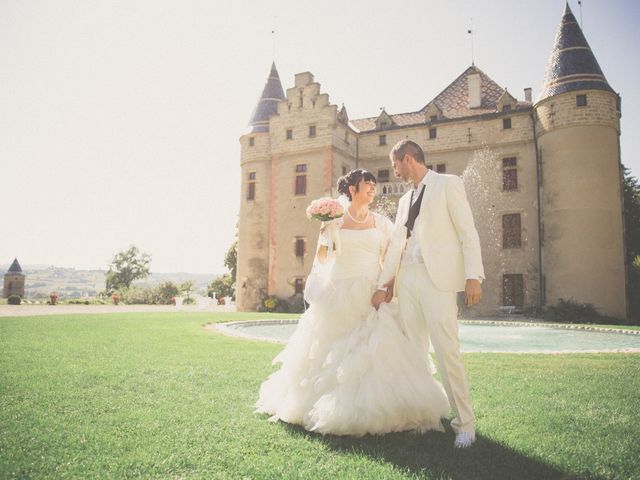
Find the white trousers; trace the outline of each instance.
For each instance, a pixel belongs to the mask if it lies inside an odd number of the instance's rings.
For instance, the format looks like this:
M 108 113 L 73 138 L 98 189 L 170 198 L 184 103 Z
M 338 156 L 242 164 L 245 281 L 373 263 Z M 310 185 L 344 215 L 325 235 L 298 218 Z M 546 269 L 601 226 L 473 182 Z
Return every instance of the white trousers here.
M 470 432 L 474 431 L 474 417 L 470 397 L 468 384 L 461 356 L 458 329 L 456 293 L 438 290 L 432 282 L 424 264 L 402 264 L 395 285 L 402 319 L 407 333 L 411 341 L 427 355 L 430 340 L 433 347 L 439 372 L 451 406 L 456 416 L 450 424 L 456 433 L 463 431 Z

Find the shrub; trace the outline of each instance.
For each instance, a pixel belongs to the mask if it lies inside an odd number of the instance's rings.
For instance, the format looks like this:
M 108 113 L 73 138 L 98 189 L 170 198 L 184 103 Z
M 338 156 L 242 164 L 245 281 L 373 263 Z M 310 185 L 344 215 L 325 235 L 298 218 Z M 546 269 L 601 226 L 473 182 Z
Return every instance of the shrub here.
M 261 302 L 260 306 L 257 311 L 266 312 L 275 312 L 279 305 L 280 301 L 276 296 L 271 295 L 264 298 Z
M 285 299 L 272 295 L 264 297 L 257 309 L 260 312 L 289 313 L 301 313 L 305 311 L 305 303 L 302 294 L 295 294 L 287 299 Z
M 8 297 L 7 302 L 10 305 L 20 305 L 22 301 L 21 297 L 19 295 L 15 295 L 15 294 Z
M 601 320 L 601 316 L 591 303 L 579 303 L 571 299 L 567 300 L 560 298 L 556 305 L 547 306 L 543 314 L 545 319 L 563 323 L 596 323 Z
M 287 313 L 303 313 L 306 308 L 305 302 L 302 294 L 294 294 L 293 296 L 289 297 L 288 302 L 289 308 Z
M 127 289 L 123 290 L 122 295 L 122 299 L 123 303 L 128 304 L 151 304 L 153 299 L 152 289 L 147 288 L 143 288 L 132 286 Z
M 169 305 L 173 303 L 172 298 L 179 295 L 179 289 L 173 282 L 167 281 L 161 283 L 154 288 L 151 293 L 151 302 L 149 303 L 158 304 Z

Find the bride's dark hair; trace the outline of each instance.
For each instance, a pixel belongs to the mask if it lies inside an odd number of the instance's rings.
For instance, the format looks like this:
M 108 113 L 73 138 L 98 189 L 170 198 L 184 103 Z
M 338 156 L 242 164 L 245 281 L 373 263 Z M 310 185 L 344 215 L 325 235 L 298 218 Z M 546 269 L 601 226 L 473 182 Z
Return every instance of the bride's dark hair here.
M 362 169 L 354 169 L 345 175 L 339 178 L 337 183 L 338 191 L 339 193 L 343 194 L 352 200 L 351 194 L 348 187 L 354 185 L 357 191 L 359 191 L 359 184 L 361 180 L 368 182 L 370 181 L 377 184 L 377 181 L 374 175 L 369 171 Z

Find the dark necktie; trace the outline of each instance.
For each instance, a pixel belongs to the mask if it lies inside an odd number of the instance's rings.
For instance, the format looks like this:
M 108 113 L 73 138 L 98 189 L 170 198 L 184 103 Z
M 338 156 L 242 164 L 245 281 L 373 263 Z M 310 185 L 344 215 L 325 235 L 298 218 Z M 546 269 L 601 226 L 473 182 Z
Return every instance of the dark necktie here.
M 414 192 L 412 192 L 411 199 L 411 205 L 407 221 L 405 225 L 407 228 L 407 239 L 411 236 L 415 221 L 419 214 L 423 196 L 425 190 L 425 186 L 423 184 L 423 188 L 414 204 L 413 199 Z

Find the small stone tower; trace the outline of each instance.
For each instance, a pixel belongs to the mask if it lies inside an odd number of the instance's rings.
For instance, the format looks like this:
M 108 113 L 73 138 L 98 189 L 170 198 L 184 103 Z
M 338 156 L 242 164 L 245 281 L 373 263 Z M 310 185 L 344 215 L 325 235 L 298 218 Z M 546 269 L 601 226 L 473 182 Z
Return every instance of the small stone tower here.
M 539 169 L 542 260 L 544 303 L 555 304 L 560 298 L 591 303 L 603 314 L 625 317 L 627 312 L 625 285 L 625 268 L 619 139 L 620 131 L 620 98 L 609 85 L 572 12 L 567 3 L 546 70 L 544 85 L 534 107 Z
M 17 259 L 14 260 L 8 271 L 4 274 L 3 298 L 7 298 L 13 295 L 17 295 L 24 299 L 25 295 L 25 281 L 26 277 L 22 270 L 20 265 Z

